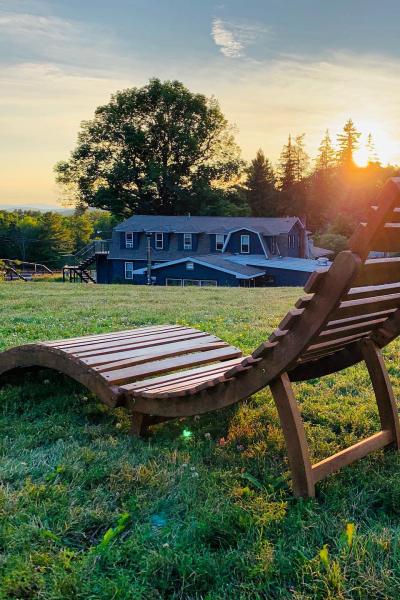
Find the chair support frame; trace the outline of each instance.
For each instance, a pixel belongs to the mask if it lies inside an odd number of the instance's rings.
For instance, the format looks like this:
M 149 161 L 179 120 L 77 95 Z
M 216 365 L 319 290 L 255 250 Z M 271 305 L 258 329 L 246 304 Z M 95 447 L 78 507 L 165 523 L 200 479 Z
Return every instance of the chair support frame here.
M 396 402 L 386 366 L 380 349 L 370 338 L 358 343 L 368 371 L 376 399 L 381 425 L 381 430 L 375 434 L 317 463 L 312 464 L 301 413 L 293 391 L 289 375 L 285 373 L 270 383 L 270 387 L 278 412 L 286 444 L 288 458 L 292 476 L 294 495 L 298 497 L 315 497 L 315 484 L 337 470 L 354 462 L 375 450 L 390 446 L 400 449 L 400 425 Z

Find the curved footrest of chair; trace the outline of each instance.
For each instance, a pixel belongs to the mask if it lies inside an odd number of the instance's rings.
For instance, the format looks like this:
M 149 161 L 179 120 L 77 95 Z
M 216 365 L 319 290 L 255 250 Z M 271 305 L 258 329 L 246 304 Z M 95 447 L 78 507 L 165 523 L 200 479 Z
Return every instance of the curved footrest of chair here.
M 132 397 L 141 390 L 157 389 L 156 396 L 161 389 L 160 402 L 165 405 L 172 381 L 174 390 L 179 394 L 189 387 L 192 392 L 192 383 L 203 384 L 212 381 L 212 386 L 224 378 L 222 374 L 236 365 L 240 370 L 243 359 L 241 351 L 217 337 L 193 328 L 176 325 L 147 327 L 131 330 L 26 345 L 10 349 L 0 354 L 0 374 L 17 368 L 34 366 L 50 368 L 63 373 L 78 381 L 103 400 L 107 405 L 114 407 L 118 404 L 132 404 Z M 161 416 L 181 416 L 175 413 L 171 415 L 145 408 L 139 412 Z
M 79 361 L 59 350 L 42 344 L 27 344 L 4 351 L 0 355 L 0 375 L 19 368 L 41 367 L 51 369 L 64 374 L 70 377 L 83 385 L 102 400 L 106 404 L 111 407 L 116 407 L 122 394 L 116 386 L 111 386 L 99 375 Z

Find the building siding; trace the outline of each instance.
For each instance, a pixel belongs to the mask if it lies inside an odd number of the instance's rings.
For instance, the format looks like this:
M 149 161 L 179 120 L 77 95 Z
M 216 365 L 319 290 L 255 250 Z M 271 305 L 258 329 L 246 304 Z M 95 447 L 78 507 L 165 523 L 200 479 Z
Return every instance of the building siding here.
M 229 218 L 212 217 L 187 219 L 185 227 L 179 231 L 179 222 L 165 221 L 158 217 L 151 230 L 152 217 L 139 216 L 138 220 L 145 229 L 135 231 L 135 217 L 114 229 L 108 257 L 98 256 L 96 260 L 97 278 L 98 283 L 130 283 L 135 284 L 146 283 L 147 275 L 134 274 L 133 279 L 125 279 L 125 262 L 132 262 L 134 271 L 147 266 L 147 237 L 145 231 L 151 231 L 151 257 L 153 265 L 188 258 L 203 257 L 206 262 L 207 255 L 247 255 L 241 251 L 241 235 L 249 235 L 250 241 L 249 255 L 272 258 L 277 256 L 299 258 L 304 256 L 304 242 L 307 238 L 304 227 L 297 218 L 269 220 L 246 218 L 236 219 L 231 223 L 246 223 L 242 228 L 231 229 L 230 236 L 227 227 L 231 227 Z M 187 270 L 184 262 L 151 271 L 154 284 L 165 285 L 166 278 L 177 279 L 197 279 L 216 280 L 219 286 L 238 286 L 250 281 L 230 274 L 219 270 L 212 265 L 214 258 L 209 257 L 210 266 L 194 264 L 194 270 Z M 263 266 L 260 270 L 266 272 L 266 277 L 256 278 L 256 285 L 292 286 L 303 285 L 311 274 L 303 271 Z M 229 237 L 224 254 L 216 250 L 216 233 L 224 234 Z M 192 249 L 183 250 L 184 231 L 192 234 Z M 155 249 L 155 232 L 163 232 L 163 250 Z M 126 248 L 125 232 L 133 233 L 132 248 Z M 277 250 L 273 256 L 271 242 L 273 236 L 276 240 Z M 208 231 L 201 228 L 203 222 L 208 224 Z M 289 235 L 293 235 L 293 243 L 289 244 Z M 259 224 L 259 228 L 253 231 L 250 228 Z M 272 233 L 266 232 L 267 224 Z M 278 232 L 278 226 L 284 228 Z
M 234 254 L 241 254 L 241 235 L 249 235 L 250 241 L 250 249 L 249 254 L 256 254 L 265 255 L 264 249 L 260 242 L 260 238 L 258 234 L 245 229 L 243 229 L 236 232 L 232 233 L 227 244 L 225 251 Z
M 240 281 L 233 275 L 195 263 L 193 263 L 193 270 L 186 269 L 186 263 L 179 263 L 181 264 L 172 265 L 157 269 L 152 271 L 152 282 L 156 285 L 166 285 L 166 279 L 174 279 L 209 280 L 217 281 L 217 286 L 222 286 L 235 287 L 240 285 Z M 135 275 L 135 283 L 146 283 L 147 274 L 143 275 Z

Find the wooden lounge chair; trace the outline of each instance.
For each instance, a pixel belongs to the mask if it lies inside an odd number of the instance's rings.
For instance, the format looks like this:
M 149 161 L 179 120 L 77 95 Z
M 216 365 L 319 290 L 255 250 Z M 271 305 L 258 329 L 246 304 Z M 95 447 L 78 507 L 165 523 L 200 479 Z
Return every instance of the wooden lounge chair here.
M 374 205 L 370 207 L 365 223 L 360 224 L 349 243 L 349 250 L 341 252 L 330 266 L 312 274 L 305 287 L 306 294 L 284 318 L 275 332 L 249 356 L 243 357 L 240 351 L 212 335 L 187 327 L 167 325 L 26 345 L 10 349 L 0 354 L 0 373 L 20 367 L 39 366 L 51 368 L 64 373 L 82 383 L 110 406 L 124 405 L 132 412 L 132 434 L 143 435 L 150 425 L 173 418 L 199 414 L 218 409 L 247 398 L 262 388 L 270 386 L 278 411 L 286 442 L 295 494 L 301 496 L 314 496 L 316 482 L 343 466 L 349 464 L 374 450 L 390 445 L 400 447 L 400 429 L 395 399 L 380 350 L 394 339 L 400 332 L 400 257 L 368 258 L 370 250 L 400 254 L 400 177 L 388 181 Z M 365 360 L 376 396 L 382 429 L 374 435 L 316 464 L 311 463 L 301 417 L 290 382 L 307 380 L 336 372 Z

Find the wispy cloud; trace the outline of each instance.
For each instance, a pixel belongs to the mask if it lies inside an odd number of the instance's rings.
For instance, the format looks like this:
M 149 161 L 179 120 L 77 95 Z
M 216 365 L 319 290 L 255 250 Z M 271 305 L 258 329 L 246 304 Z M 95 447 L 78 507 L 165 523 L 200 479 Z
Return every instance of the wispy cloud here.
M 42 63 L 52 63 L 70 66 L 76 70 L 90 70 L 96 73 L 109 67 L 113 59 L 110 55 L 115 54 L 116 42 L 115 38 L 106 26 L 96 26 L 79 21 L 62 18 L 57 16 L 38 13 L 39 5 L 30 2 L 25 5 L 25 11 L 10 10 L 9 2 L 2 4 L 0 0 L 0 63 L 7 64 L 19 64 L 26 61 Z
M 244 56 L 246 47 L 254 43 L 263 36 L 271 34 L 271 29 L 263 26 L 251 24 L 235 23 L 216 18 L 212 22 L 211 34 L 215 43 L 220 49 L 221 53 L 228 58 L 236 58 Z
M 0 31 L 4 35 L 10 36 L 21 35 L 27 35 L 32 37 L 37 36 L 53 39 L 64 40 L 69 38 L 76 30 L 76 26 L 71 22 L 55 17 L 49 17 L 35 14 L 0 11 Z

